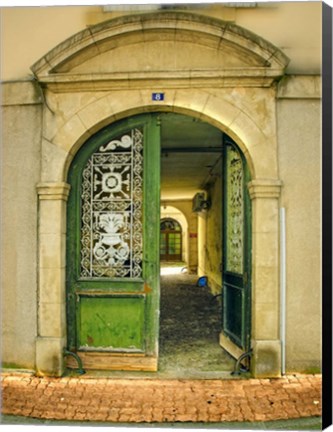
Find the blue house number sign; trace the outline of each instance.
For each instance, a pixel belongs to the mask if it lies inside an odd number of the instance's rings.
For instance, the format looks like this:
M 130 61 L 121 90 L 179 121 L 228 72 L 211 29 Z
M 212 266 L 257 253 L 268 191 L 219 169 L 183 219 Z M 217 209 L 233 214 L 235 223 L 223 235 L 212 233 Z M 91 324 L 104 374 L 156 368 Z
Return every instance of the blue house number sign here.
M 152 93 L 152 100 L 155 101 L 164 101 L 164 93 Z

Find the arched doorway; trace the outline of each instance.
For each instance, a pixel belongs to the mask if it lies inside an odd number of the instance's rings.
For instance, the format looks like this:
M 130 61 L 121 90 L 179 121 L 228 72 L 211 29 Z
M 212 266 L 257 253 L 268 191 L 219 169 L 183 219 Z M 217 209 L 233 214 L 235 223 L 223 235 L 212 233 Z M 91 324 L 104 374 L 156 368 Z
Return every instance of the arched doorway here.
M 187 115 L 161 113 L 161 144 L 162 148 L 161 179 L 161 190 L 163 202 L 167 205 L 169 200 L 183 206 L 190 205 L 192 223 L 189 227 L 190 253 L 205 254 L 205 266 L 199 270 L 208 277 L 208 292 L 223 295 L 223 301 L 217 314 L 219 330 L 216 334 L 215 347 L 219 347 L 219 339 L 235 357 L 250 349 L 251 327 L 250 317 L 251 311 L 251 206 L 247 187 L 250 177 L 245 157 L 235 142 L 225 133 L 209 124 Z M 183 340 L 183 347 L 179 346 L 178 352 L 189 350 L 200 340 L 200 346 L 214 346 L 213 342 L 202 337 L 206 323 L 211 322 L 211 329 L 216 329 L 212 316 L 215 312 L 201 291 L 193 289 L 196 279 L 178 278 L 180 290 L 171 279 L 162 281 L 161 303 L 161 350 L 168 354 Z M 173 309 L 172 318 L 180 321 L 173 328 L 185 330 L 183 335 L 178 329 L 177 337 L 170 346 L 169 344 L 173 336 L 168 330 L 170 319 L 167 308 Z M 207 316 L 200 323 L 201 328 L 197 328 L 198 316 L 203 314 L 203 309 L 207 310 Z M 206 201 L 202 207 L 194 198 L 198 195 L 206 197 Z M 161 259 L 165 259 L 166 235 L 161 244 L 162 250 Z M 192 322 L 188 329 L 183 323 L 186 310 L 186 322 Z M 193 318 L 189 313 L 190 309 L 200 311 L 199 315 L 194 313 Z M 180 305 L 182 312 L 178 316 L 175 312 Z M 198 369 L 207 367 L 197 361 Z M 191 342 L 191 347 L 186 347 L 186 340 Z M 175 229 L 171 220 L 168 228 Z M 219 357 L 216 352 L 212 351 L 212 357 Z M 189 297 L 183 296 L 183 292 L 189 292 Z M 179 304 L 172 306 L 173 298 Z M 201 310 L 201 306 L 207 302 L 207 306 Z M 219 365 L 215 364 L 216 370 L 221 370 Z M 193 305 L 195 297 L 198 303 Z M 206 231 L 203 236 L 200 230 Z M 199 226 L 199 216 L 202 221 Z M 204 193 L 198 194 L 203 189 Z M 181 363 L 180 357 L 177 364 Z
M 44 107 L 45 115 L 49 117 L 49 107 L 57 106 L 51 121 L 45 121 L 41 149 L 41 178 L 37 188 L 39 199 L 39 298 L 46 298 L 52 285 L 52 300 L 48 299 L 47 311 L 52 310 L 54 322 L 50 323 L 43 302 L 38 307 L 38 335 L 36 343 L 36 362 L 38 370 L 51 374 L 61 374 L 63 370 L 63 348 L 66 344 L 66 328 L 73 324 L 65 320 L 65 276 L 66 210 L 69 187 L 67 174 L 74 157 L 96 131 L 119 120 L 144 112 L 170 112 L 186 114 L 198 120 L 205 120 L 220 131 L 225 131 L 238 145 L 251 170 L 252 180 L 248 185 L 253 209 L 253 264 L 252 281 L 254 292 L 251 310 L 253 356 L 255 360 L 253 372 L 257 375 L 276 376 L 280 369 L 279 313 L 278 207 L 281 185 L 279 178 L 275 108 L 276 98 L 273 82 L 283 76 L 288 60 L 278 48 L 252 33 L 221 21 L 195 14 L 182 13 L 159 14 L 139 15 L 112 20 L 84 31 L 58 46 L 34 65 L 33 70 L 38 82 L 48 90 Z M 138 73 L 137 62 L 147 50 L 151 53 L 151 69 Z M 162 55 L 165 67 L 155 68 L 156 42 L 160 43 L 159 52 L 169 49 L 170 55 Z M 187 59 L 181 57 L 183 68 L 179 72 L 177 61 L 169 62 L 170 56 L 183 54 L 185 42 L 187 52 L 196 53 Z M 127 62 L 115 62 L 115 50 L 111 49 L 113 37 L 128 42 L 117 44 L 119 57 Z M 158 41 L 155 35 L 161 34 L 161 28 L 177 45 L 178 49 L 167 41 Z M 164 95 L 159 101 L 151 99 L 163 80 Z M 189 226 L 190 242 L 195 243 L 197 231 Z M 133 62 L 128 62 L 128 44 L 133 45 Z M 203 59 L 202 68 L 197 69 L 196 59 Z M 60 216 L 50 222 L 49 214 Z M 96 40 L 102 49 L 96 53 Z M 100 64 L 106 68 L 101 74 Z M 112 69 L 116 64 L 120 69 Z
M 166 218 L 161 220 L 160 229 L 160 261 L 172 261 L 176 262 L 182 260 L 182 230 L 181 225 L 174 219 L 170 218 Z
M 246 188 L 245 163 L 232 140 L 217 129 L 204 122 L 195 122 L 192 117 L 176 114 L 155 113 L 135 116 L 111 125 L 101 130 L 88 140 L 77 154 L 71 166 L 68 179 L 72 190 L 69 198 L 68 215 L 67 260 L 68 349 L 83 357 L 85 368 L 118 369 L 134 368 L 153 370 L 157 369 L 158 313 L 159 283 L 158 250 L 161 260 L 178 261 L 182 260 L 182 227 L 178 221 L 170 217 L 159 220 L 160 198 L 159 193 L 159 148 L 168 153 L 167 164 L 172 160 L 174 169 L 168 178 L 165 169 L 162 181 L 169 193 L 178 195 L 178 205 L 189 203 L 185 193 L 197 192 L 199 185 L 220 190 L 223 185 L 216 180 L 224 175 L 225 196 L 230 197 L 222 213 L 222 204 L 216 202 L 202 208 L 215 214 L 215 218 L 222 218 L 225 234 L 215 228 L 215 240 L 221 244 L 230 237 L 226 224 L 243 227 L 237 237 L 237 244 L 227 242 L 224 251 L 225 255 L 248 263 L 246 234 L 248 230 L 248 209 L 245 204 Z M 248 265 L 228 268 L 225 263 L 222 278 L 217 267 L 214 272 L 220 276 L 220 287 L 224 286 L 224 306 L 221 311 L 222 333 L 243 350 L 248 348 L 250 333 L 249 315 L 250 307 L 250 278 L 244 276 L 243 271 L 251 272 Z M 207 237 L 205 247 L 209 255 L 214 247 L 212 239 Z M 202 146 L 202 135 L 210 145 L 215 139 L 217 147 Z M 179 147 L 187 135 L 191 146 Z M 219 162 L 222 157 L 226 161 L 223 167 Z M 212 173 L 218 165 L 219 175 Z M 233 290 L 237 281 L 236 297 Z M 230 160 L 230 150 L 234 154 Z

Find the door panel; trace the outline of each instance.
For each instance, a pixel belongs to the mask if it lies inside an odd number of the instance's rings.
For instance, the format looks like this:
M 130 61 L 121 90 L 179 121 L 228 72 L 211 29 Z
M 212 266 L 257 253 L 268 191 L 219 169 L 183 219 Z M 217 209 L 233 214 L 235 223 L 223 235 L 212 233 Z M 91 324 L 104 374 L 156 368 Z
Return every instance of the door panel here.
M 242 347 L 242 314 L 241 314 L 243 303 L 243 293 L 241 288 L 232 285 L 228 283 L 225 283 L 224 290 L 225 290 L 224 301 L 224 307 L 225 311 L 224 320 L 224 327 L 225 331 L 229 336 L 238 346 Z M 238 313 L 233 312 L 235 311 L 239 311 Z
M 144 313 L 145 305 L 143 296 L 139 297 L 99 296 L 86 296 L 80 296 L 78 308 L 80 315 L 78 318 L 78 329 L 79 349 L 88 351 L 98 349 L 111 351 L 144 352 Z
M 147 115 L 133 118 L 105 128 L 86 142 L 74 159 L 69 174 L 71 189 L 68 206 L 67 251 L 67 282 L 68 348 L 86 358 L 85 353 L 103 353 L 103 368 L 108 368 L 106 354 L 126 354 L 128 362 L 119 362 L 122 369 L 134 369 L 135 358 L 128 357 L 129 352 L 153 357 L 157 360 L 159 281 L 159 194 L 160 134 L 156 115 Z M 90 355 L 89 368 L 100 368 L 97 364 Z M 152 370 L 151 360 L 148 369 Z
M 224 237 L 223 242 L 223 282 L 222 297 L 223 301 L 222 310 L 222 336 L 237 347 L 236 352 L 246 352 L 250 347 L 251 328 L 250 323 L 250 311 L 251 307 L 250 300 L 251 244 L 250 240 L 251 228 L 251 214 L 250 201 L 246 186 L 249 180 L 249 175 L 245 161 L 237 147 L 229 137 L 224 137 L 224 171 L 223 228 Z

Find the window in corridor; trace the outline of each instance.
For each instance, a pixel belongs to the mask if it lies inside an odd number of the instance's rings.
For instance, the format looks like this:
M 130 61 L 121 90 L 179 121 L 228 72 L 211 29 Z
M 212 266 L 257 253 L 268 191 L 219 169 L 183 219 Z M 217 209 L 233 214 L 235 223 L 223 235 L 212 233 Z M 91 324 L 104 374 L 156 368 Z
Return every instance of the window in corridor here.
M 182 230 L 180 224 L 176 220 L 169 218 L 161 220 L 160 241 L 160 257 L 161 261 L 182 261 Z

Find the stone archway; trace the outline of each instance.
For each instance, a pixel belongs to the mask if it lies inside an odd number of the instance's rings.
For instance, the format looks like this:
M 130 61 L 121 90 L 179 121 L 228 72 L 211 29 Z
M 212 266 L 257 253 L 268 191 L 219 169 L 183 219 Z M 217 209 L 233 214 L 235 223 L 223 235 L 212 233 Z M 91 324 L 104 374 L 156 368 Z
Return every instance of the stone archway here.
M 172 111 L 191 115 L 207 121 L 232 137 L 242 151 L 248 163 L 253 181 L 249 185 L 253 211 L 253 265 L 252 344 L 254 352 L 253 373 L 257 376 L 275 376 L 280 374 L 280 359 L 278 285 L 278 205 L 281 182 L 278 177 L 274 80 L 282 75 L 288 60 L 281 51 L 266 41 L 239 27 L 217 20 L 192 14 L 169 12 L 119 18 L 82 31 L 54 49 L 32 67 L 38 81 L 45 89 L 44 123 L 42 147 L 42 170 L 41 181 L 37 188 L 40 202 L 39 223 L 39 289 L 49 301 L 39 303 L 38 315 L 39 331 L 36 343 L 36 362 L 39 373 L 61 375 L 63 370 L 62 348 L 66 345 L 65 274 L 66 203 L 69 187 L 66 181 L 68 168 L 76 152 L 91 135 L 105 125 L 135 114 L 154 111 Z M 141 49 L 154 53 L 154 31 L 164 33 L 163 43 L 172 50 L 185 44 L 200 57 L 202 50 L 197 37 L 207 50 L 201 69 L 194 73 L 191 63 L 177 70 L 176 57 L 171 70 L 128 71 L 108 70 L 100 73 L 97 66 L 103 57 L 113 55 L 121 39 L 128 46 L 136 42 L 138 56 Z M 152 92 L 162 89 L 165 101 L 156 103 L 151 100 Z M 121 59 L 121 51 L 115 54 Z M 132 65 L 139 64 L 137 58 Z M 218 71 L 216 61 L 220 62 Z M 170 43 L 170 34 L 174 42 Z

